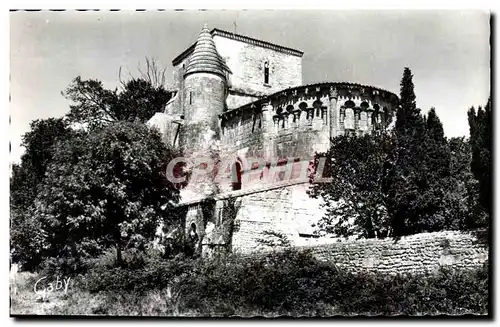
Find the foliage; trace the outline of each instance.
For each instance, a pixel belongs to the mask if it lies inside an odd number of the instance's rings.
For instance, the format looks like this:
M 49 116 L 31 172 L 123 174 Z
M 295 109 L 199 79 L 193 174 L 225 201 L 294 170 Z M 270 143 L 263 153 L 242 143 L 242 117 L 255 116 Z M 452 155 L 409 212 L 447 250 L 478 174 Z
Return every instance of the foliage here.
M 390 136 L 384 133 L 379 133 L 372 135 L 365 135 L 361 137 L 338 136 L 332 140 L 331 147 L 327 153 L 317 155 L 316 160 L 317 166 L 319 158 L 326 158 L 324 177 L 332 177 L 332 183 L 312 183 L 310 194 L 313 198 L 321 197 L 325 200 L 326 215 L 319 223 L 320 230 L 344 236 L 357 235 L 370 238 L 386 236 L 388 232 L 387 198 L 383 191 L 383 182 L 386 166 L 387 154 L 392 144 Z
M 478 205 L 478 199 L 479 193 L 477 180 L 475 180 L 471 171 L 471 156 L 470 143 L 463 137 L 456 137 L 450 139 L 448 143 L 450 151 L 450 176 L 442 185 L 447 191 L 444 196 L 445 210 L 444 214 L 446 222 L 446 226 L 450 229 L 473 229 L 483 227 L 485 223 L 485 218 Z
M 169 210 L 178 199 L 178 191 L 173 188 L 166 179 L 163 170 L 165 163 L 176 155 L 162 143 L 159 134 L 140 123 L 119 122 L 94 132 L 67 139 L 58 146 L 54 161 L 49 165 L 42 191 L 37 198 L 35 214 L 40 218 L 50 244 L 52 256 L 70 257 L 76 259 L 94 257 L 110 246 L 117 246 L 117 260 L 121 262 L 121 249 L 129 247 L 144 248 L 146 243 L 152 238 L 160 220 L 174 218 L 168 216 Z
M 450 229 L 450 222 L 446 220 L 446 208 L 449 204 L 445 202 L 445 197 L 450 192 L 449 188 L 450 178 L 450 152 L 447 139 L 446 139 L 441 121 L 437 115 L 434 108 L 431 108 L 428 114 L 424 117 L 425 123 L 425 129 L 424 142 L 421 146 L 423 151 L 420 167 L 417 171 L 420 174 L 417 183 L 420 193 L 417 197 L 416 217 L 409 232 L 414 233 L 425 231 L 435 231 L 439 230 Z
M 122 292 L 134 292 L 142 294 L 151 290 L 164 288 L 172 284 L 172 278 L 180 276 L 192 270 L 194 265 L 195 260 L 182 255 L 166 260 L 158 254 L 154 255 L 148 255 L 148 252 L 129 249 L 124 251 L 123 262 L 119 265 L 112 261 L 112 252 L 109 251 L 100 256 L 94 263 L 84 278 L 80 282 L 81 287 L 91 292 L 109 291 Z
M 70 129 L 67 121 L 63 119 L 50 118 L 31 122 L 30 126 L 31 130 L 23 136 L 22 145 L 25 149 L 19 164 L 13 164 L 10 181 L 10 236 L 11 258 L 14 262 L 20 263 L 24 269 L 33 270 L 42 262 L 47 248 L 40 222 L 34 212 L 34 203 L 37 195 L 40 191 L 40 187 L 44 179 L 47 168 L 54 159 L 55 148 L 60 140 L 71 137 L 75 132 Z
M 211 260 L 188 259 L 180 257 L 168 261 L 145 258 L 145 265 L 140 268 L 94 268 L 79 286 L 83 290 L 95 293 L 104 291 L 112 293 L 115 297 L 124 291 L 139 297 L 162 290 L 177 312 L 191 312 L 203 316 L 260 315 L 325 316 L 337 314 L 382 314 L 386 315 L 403 314 L 413 315 L 428 314 L 458 314 L 473 313 L 486 314 L 488 310 L 488 269 L 486 265 L 482 269 L 458 271 L 444 268 L 434 274 L 424 275 L 390 275 L 372 272 L 349 272 L 329 262 L 318 261 L 310 252 L 286 250 L 256 257 L 246 257 L 230 256 L 224 259 Z
M 146 122 L 157 112 L 163 111 L 166 104 L 171 99 L 172 93 L 166 90 L 163 85 L 157 85 L 153 86 L 150 81 L 140 78 L 135 78 L 123 83 L 121 91 L 117 89 L 113 90 L 105 89 L 101 81 L 92 79 L 82 81 L 81 77 L 76 77 L 62 95 L 72 102 L 70 106 L 70 111 L 67 116 L 73 122 L 81 124 L 90 128 L 101 127 L 110 123 L 120 121 L 128 121 L 132 122 L 138 120 L 142 122 Z
M 73 133 L 66 120 L 59 118 L 49 118 L 47 119 L 35 120 L 30 123 L 30 131 L 24 134 L 21 145 L 26 149 L 21 157 L 20 164 L 14 164 L 12 168 L 12 175 L 10 181 L 10 198 L 11 206 L 23 210 L 29 207 L 33 202 L 38 191 L 38 187 L 44 178 L 47 167 L 54 157 L 54 145 L 60 140 L 67 138 Z
M 444 133 L 442 124 L 434 108 L 430 110 L 427 116 L 423 116 L 416 106 L 413 81 L 413 76 L 409 68 L 405 68 L 401 85 L 401 105 L 397 112 L 396 126 L 394 131 L 395 145 L 390 154 L 391 167 L 388 173 L 385 188 L 389 199 L 388 208 L 392 223 L 392 228 L 395 236 L 457 228 L 456 219 L 452 217 L 455 213 L 456 207 L 451 209 L 449 199 L 454 206 L 462 199 L 457 199 L 455 194 L 450 193 L 450 189 L 456 182 L 450 173 L 451 157 L 449 145 Z
M 426 175 L 427 171 L 425 163 L 425 151 L 423 147 L 425 143 L 425 121 L 416 105 L 414 91 L 413 76 L 409 68 L 405 68 L 401 84 L 400 106 L 396 114 L 396 122 L 394 131 L 395 145 L 390 155 L 390 168 L 385 186 L 385 191 L 388 196 L 388 210 L 391 217 L 391 226 L 395 237 L 416 232 L 421 228 L 422 208 L 422 200 L 425 201 L 427 182 Z
M 42 263 L 46 255 L 47 245 L 40 221 L 35 217 L 32 211 L 32 207 L 25 209 L 12 208 L 10 214 L 10 250 L 11 260 L 21 265 L 23 270 L 34 270 Z
M 492 116 L 491 99 L 489 99 L 484 109 L 479 106 L 477 113 L 473 106 L 468 112 L 468 116 L 470 131 L 470 141 L 472 152 L 471 170 L 474 176 L 478 181 L 479 193 L 479 202 L 485 212 L 490 216 L 492 211 L 492 161 L 491 147 L 492 141 Z
M 262 233 L 262 237 L 256 240 L 261 245 L 275 249 L 278 248 L 288 248 L 292 246 L 290 239 L 289 241 L 289 237 L 286 233 L 278 231 L 268 230 L 264 230 Z

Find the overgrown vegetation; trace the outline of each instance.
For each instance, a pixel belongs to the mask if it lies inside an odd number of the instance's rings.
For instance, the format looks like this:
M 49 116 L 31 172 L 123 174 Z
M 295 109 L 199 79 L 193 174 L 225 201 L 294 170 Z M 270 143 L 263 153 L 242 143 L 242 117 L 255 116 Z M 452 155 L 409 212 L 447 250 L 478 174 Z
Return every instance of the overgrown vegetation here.
M 55 307 L 51 313 L 76 314 L 127 314 L 213 316 L 252 316 L 256 315 L 273 316 L 281 315 L 294 316 L 366 315 L 481 314 L 488 314 L 488 270 L 486 266 L 475 270 L 457 271 L 443 269 L 432 275 L 423 276 L 413 275 L 390 275 L 366 272 L 354 274 L 338 268 L 334 264 L 317 261 L 310 253 L 288 250 L 259 257 L 245 258 L 232 256 L 225 259 L 213 260 L 188 259 L 180 257 L 170 260 L 160 260 L 152 254 L 140 258 L 130 255 L 126 260 L 127 266 L 117 267 L 105 260 L 97 262 L 89 274 L 76 280 L 63 305 Z M 13 312 L 18 307 L 14 297 Z

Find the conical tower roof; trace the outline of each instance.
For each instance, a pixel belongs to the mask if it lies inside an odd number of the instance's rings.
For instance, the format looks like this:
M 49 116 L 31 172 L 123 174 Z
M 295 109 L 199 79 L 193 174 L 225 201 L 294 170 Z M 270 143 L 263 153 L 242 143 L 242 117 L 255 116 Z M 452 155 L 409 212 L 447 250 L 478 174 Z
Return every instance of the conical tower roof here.
M 184 77 L 192 73 L 201 72 L 205 72 L 217 74 L 225 78 L 225 71 L 230 71 L 222 58 L 219 54 L 216 48 L 215 43 L 209 30 L 207 24 L 205 24 L 199 36 L 194 50 L 188 62 Z

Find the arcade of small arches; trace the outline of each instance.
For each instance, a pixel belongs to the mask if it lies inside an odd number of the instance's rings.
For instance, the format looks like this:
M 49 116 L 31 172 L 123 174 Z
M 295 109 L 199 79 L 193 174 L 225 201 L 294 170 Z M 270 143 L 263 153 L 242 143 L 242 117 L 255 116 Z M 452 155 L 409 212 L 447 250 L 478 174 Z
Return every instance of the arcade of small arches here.
M 358 107 L 350 98 L 341 105 L 339 110 L 340 116 L 339 118 L 340 126 L 347 130 L 357 130 L 362 127 L 361 122 L 367 122 L 367 126 L 371 125 L 377 128 L 392 121 L 390 111 L 387 107 L 380 108 L 380 105 L 375 103 L 371 108 L 368 101 L 363 101 Z M 299 127 L 301 121 L 306 122 L 306 126 L 311 126 L 314 119 L 321 119 L 324 125 L 328 124 L 327 106 L 325 106 L 321 100 L 317 100 L 312 103 L 312 108 L 305 102 L 300 102 L 296 108 L 292 105 L 287 105 L 285 109 L 278 107 L 276 113 L 273 117 L 273 121 L 275 126 L 275 131 L 279 131 L 280 129 L 295 128 Z
M 321 121 L 316 127 L 329 124 L 329 120 L 337 120 L 339 130 L 347 133 L 351 131 L 367 131 L 371 128 L 378 129 L 392 121 L 392 117 L 398 104 L 398 97 L 393 93 L 373 87 L 349 83 L 324 83 L 319 85 L 305 86 L 284 90 L 252 103 L 225 112 L 220 115 L 222 126 L 226 127 L 226 123 L 242 115 L 253 115 L 258 121 L 258 128 L 262 127 L 261 119 L 271 121 L 274 125 L 274 132 L 289 128 L 308 127 L 312 126 L 314 121 Z M 330 108 L 336 108 L 329 113 Z

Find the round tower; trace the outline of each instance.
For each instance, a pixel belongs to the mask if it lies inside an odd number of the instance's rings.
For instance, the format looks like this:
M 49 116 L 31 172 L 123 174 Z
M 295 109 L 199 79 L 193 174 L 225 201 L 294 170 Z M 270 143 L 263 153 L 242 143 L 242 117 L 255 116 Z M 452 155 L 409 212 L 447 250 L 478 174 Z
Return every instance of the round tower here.
M 180 143 L 185 155 L 196 154 L 203 152 L 214 150 L 220 137 L 219 115 L 224 111 L 226 104 L 226 98 L 228 93 L 227 86 L 227 74 L 229 70 L 217 50 L 214 41 L 206 24 L 205 24 L 199 36 L 193 52 L 187 64 L 184 75 L 183 105 L 184 117 L 184 125 L 182 129 Z
M 199 175 L 193 174 L 187 188 L 183 190 L 184 198 L 201 197 L 216 194 L 219 189 L 215 182 L 215 176 L 219 159 L 219 144 L 221 131 L 219 117 L 225 110 L 228 92 L 227 79 L 230 72 L 224 61 L 218 52 L 211 34 L 206 23 L 199 36 L 192 54 L 189 59 L 184 74 L 184 84 L 182 98 L 184 118 L 184 122 L 180 132 L 180 145 L 185 158 L 191 159 L 195 166 L 191 167 L 199 170 Z

